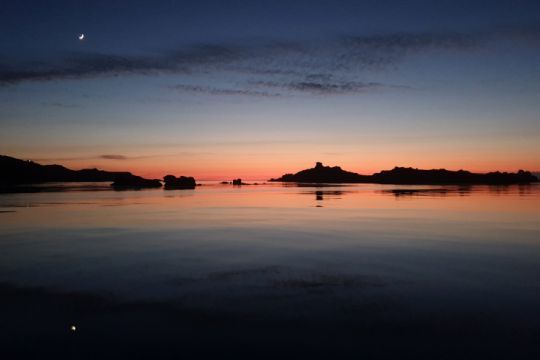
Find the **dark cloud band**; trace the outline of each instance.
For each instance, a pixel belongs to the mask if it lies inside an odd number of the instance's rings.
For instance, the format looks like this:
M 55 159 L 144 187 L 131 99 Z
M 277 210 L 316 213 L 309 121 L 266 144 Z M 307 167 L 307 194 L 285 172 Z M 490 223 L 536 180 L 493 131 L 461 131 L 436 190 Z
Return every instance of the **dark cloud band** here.
M 253 81 L 268 82 L 268 76 L 280 87 L 291 90 L 318 93 L 337 93 L 365 91 L 379 87 L 383 84 L 350 81 L 332 82 L 325 78 L 314 79 L 309 76 L 327 73 L 332 77 L 341 72 L 351 72 L 383 68 L 400 63 L 406 56 L 435 49 L 450 51 L 466 51 L 480 46 L 494 37 L 515 37 L 539 44 L 540 31 L 535 27 L 520 30 L 510 29 L 481 34 L 463 33 L 398 33 L 363 36 L 347 36 L 331 40 L 304 42 L 264 42 L 211 45 L 205 44 L 183 48 L 150 56 L 126 56 L 80 53 L 70 55 L 51 63 L 13 64 L 0 64 L 0 85 L 8 85 L 28 81 L 43 81 L 92 78 L 99 76 L 115 76 L 135 74 L 186 73 L 210 73 L 220 71 L 243 73 L 256 77 Z M 273 96 L 270 92 L 248 89 L 227 89 L 186 85 L 177 85 L 177 90 L 218 95 Z

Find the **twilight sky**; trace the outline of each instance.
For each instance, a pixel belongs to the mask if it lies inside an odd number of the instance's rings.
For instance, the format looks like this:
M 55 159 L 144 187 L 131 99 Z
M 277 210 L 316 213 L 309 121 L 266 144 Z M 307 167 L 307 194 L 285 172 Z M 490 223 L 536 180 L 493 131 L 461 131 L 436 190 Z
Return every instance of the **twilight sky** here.
M 536 1 L 316 1 L 233 1 L 165 1 L 108 0 L 33 1 L 9 0 L 0 4 L 0 153 L 43 163 L 60 163 L 72 168 L 95 167 L 111 170 L 128 170 L 143 176 L 160 177 L 168 173 L 220 180 L 238 176 L 248 179 L 265 179 L 312 166 L 317 161 L 366 174 L 399 165 L 425 168 L 440 167 L 478 171 L 527 169 L 540 171 L 540 3 Z M 87 34 L 84 42 L 77 39 L 79 33 Z

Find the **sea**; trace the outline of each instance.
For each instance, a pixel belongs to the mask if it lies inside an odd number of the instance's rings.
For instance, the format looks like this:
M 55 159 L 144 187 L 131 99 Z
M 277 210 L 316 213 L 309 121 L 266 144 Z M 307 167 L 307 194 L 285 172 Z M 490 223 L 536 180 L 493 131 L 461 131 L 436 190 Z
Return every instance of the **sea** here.
M 204 355 L 222 358 L 417 358 L 445 359 L 538 358 L 540 350 L 540 184 L 504 186 L 414 186 L 367 184 L 292 184 L 260 182 L 239 186 L 205 181 L 193 190 L 168 190 L 160 189 L 115 191 L 106 183 L 52 183 L 32 193 L 0 194 L 0 350 L 9 358 L 197 358 Z

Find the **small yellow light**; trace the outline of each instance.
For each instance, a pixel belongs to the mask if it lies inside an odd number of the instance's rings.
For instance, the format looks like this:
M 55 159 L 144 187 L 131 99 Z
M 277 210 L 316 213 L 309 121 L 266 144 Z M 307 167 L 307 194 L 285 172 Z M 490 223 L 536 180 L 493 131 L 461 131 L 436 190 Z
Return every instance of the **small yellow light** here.
M 71 325 L 70 330 L 74 332 L 74 331 L 78 330 L 77 329 L 75 325 Z

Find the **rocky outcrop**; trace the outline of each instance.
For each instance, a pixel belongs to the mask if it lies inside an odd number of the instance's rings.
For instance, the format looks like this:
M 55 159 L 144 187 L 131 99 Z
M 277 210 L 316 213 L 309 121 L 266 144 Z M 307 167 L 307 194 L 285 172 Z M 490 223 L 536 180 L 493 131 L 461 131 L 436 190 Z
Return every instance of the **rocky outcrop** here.
M 194 178 L 192 177 L 186 177 L 184 176 L 176 177 L 173 175 L 166 175 L 164 178 L 165 185 L 165 189 L 167 190 L 178 189 L 194 189 L 196 186 L 196 182 Z

